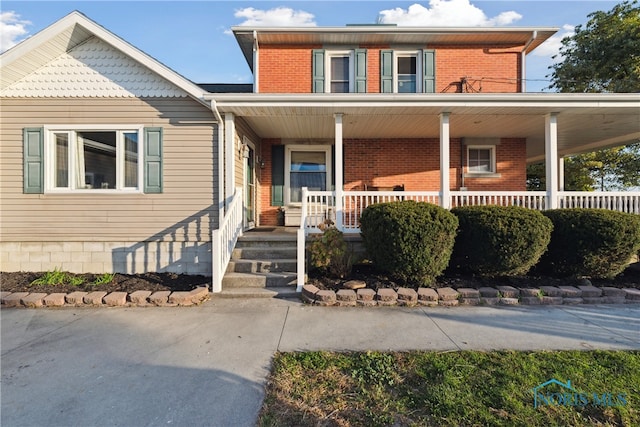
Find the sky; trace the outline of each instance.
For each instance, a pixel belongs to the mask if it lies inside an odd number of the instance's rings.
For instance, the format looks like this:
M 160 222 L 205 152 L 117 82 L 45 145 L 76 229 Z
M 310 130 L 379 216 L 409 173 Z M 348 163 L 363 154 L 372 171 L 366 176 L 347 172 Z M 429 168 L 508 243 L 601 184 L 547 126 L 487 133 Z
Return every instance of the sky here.
M 195 83 L 251 83 L 251 72 L 230 30 L 232 26 L 246 25 L 261 26 L 343 26 L 350 24 L 394 23 L 400 26 L 442 27 L 447 26 L 498 27 L 557 27 L 558 31 L 554 37 L 527 56 L 526 71 L 526 91 L 531 92 L 548 92 L 550 67 L 561 45 L 562 37 L 573 34 L 574 26 L 587 24 L 589 13 L 600 10 L 609 11 L 620 1 L 559 0 L 481 1 L 467 0 L 385 1 L 325 0 L 303 1 L 222 1 L 218 0 L 184 1 L 127 1 L 123 0 L 97 1 L 4 1 L 0 2 L 0 51 L 5 51 L 26 38 L 37 33 L 74 10 L 78 10 L 108 30 Z

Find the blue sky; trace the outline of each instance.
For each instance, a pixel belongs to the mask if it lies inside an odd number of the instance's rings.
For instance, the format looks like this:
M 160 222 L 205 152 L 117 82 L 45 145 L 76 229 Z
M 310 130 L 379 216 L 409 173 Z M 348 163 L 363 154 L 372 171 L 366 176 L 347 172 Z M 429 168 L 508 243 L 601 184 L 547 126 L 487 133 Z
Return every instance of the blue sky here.
M 382 1 L 238 1 L 34 1 L 22 0 L 18 1 L 3 1 L 0 5 L 0 42 L 3 50 L 23 39 L 38 32 L 74 10 L 78 10 L 107 29 L 194 82 L 199 83 L 251 83 L 251 73 L 234 38 L 228 31 L 232 25 L 264 25 L 281 26 L 292 25 L 343 26 L 347 24 L 386 22 L 401 25 L 440 26 L 512 26 L 556 27 L 560 29 L 555 38 L 529 55 L 527 61 L 527 92 L 542 92 L 548 85 L 546 78 L 553 54 L 557 53 L 562 36 L 569 34 L 576 25 L 585 24 L 589 13 L 599 10 L 608 11 L 619 1 L 552 1 L 532 0 L 510 1 L 476 1 L 472 0 Z

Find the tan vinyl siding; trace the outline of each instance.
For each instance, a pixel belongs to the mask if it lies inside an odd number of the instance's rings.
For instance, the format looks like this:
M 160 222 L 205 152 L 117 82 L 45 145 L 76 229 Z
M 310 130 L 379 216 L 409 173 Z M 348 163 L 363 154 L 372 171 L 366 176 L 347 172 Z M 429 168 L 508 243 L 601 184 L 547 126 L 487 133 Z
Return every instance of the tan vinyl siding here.
M 210 241 L 211 227 L 217 224 L 217 204 L 213 203 L 217 176 L 213 169 L 217 152 L 217 132 L 212 111 L 190 98 L 114 99 L 47 99 L 3 98 L 0 120 L 0 241 L 5 242 L 89 241 L 102 242 L 114 241 L 131 242 L 154 241 Z M 22 130 L 26 127 L 39 127 L 51 125 L 114 125 L 128 125 L 163 128 L 163 194 L 23 194 Z

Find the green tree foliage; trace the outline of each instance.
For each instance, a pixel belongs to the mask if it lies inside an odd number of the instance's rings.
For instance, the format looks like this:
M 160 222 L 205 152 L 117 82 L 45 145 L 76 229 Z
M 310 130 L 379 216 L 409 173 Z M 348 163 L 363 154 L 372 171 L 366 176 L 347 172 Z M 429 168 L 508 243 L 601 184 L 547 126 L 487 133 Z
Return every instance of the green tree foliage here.
M 585 27 L 578 25 L 575 29 L 575 34 L 563 39 L 559 55 L 564 59 L 551 67 L 553 71 L 551 75 L 552 83 L 549 88 L 564 92 L 597 93 L 601 92 L 620 93 L 633 93 L 640 92 L 640 8 L 635 0 L 622 2 L 608 12 L 598 11 L 588 14 L 589 20 Z
M 565 180 L 564 190 L 571 191 L 604 191 L 621 190 L 640 186 L 640 143 L 598 151 L 564 158 Z M 527 189 L 534 191 L 542 191 L 546 189 L 545 166 L 541 163 L 527 166 Z
M 562 61 L 552 65 L 551 84 L 548 88 L 567 93 L 640 93 L 640 8 L 637 0 L 621 2 L 609 11 L 597 11 L 588 15 L 589 20 L 585 26 L 579 25 L 575 28 L 575 34 L 563 39 L 559 55 Z M 565 158 L 565 189 L 569 191 L 617 190 L 640 186 L 640 144 L 636 143 L 625 147 L 619 147 Z M 528 169 L 527 184 L 529 190 L 545 190 L 544 165 L 530 165 Z

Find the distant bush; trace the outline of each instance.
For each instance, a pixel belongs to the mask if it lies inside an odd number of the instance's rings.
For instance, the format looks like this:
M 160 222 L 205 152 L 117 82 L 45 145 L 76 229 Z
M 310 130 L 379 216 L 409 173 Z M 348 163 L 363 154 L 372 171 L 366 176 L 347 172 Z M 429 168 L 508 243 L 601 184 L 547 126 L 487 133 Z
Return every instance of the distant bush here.
M 640 216 L 632 214 L 596 209 L 559 209 L 544 212 L 544 215 L 551 219 L 554 225 L 548 250 L 542 258 L 536 270 L 544 274 L 561 277 L 574 276 L 587 276 L 595 278 L 611 278 L 623 271 L 631 257 L 640 249 Z
M 369 205 L 361 215 L 361 232 L 367 253 L 376 267 L 389 273 L 400 280 L 421 285 L 429 285 L 434 283 L 448 265 L 454 243 L 458 221 L 452 213 L 435 205 L 410 201 L 402 201 Z
M 486 277 L 499 276 L 512 276 L 526 274 L 538 261 L 547 248 L 551 236 L 552 222 L 539 211 L 515 206 L 467 206 L 452 209 L 452 213 L 458 217 L 459 229 L 450 265 L 460 271 Z

